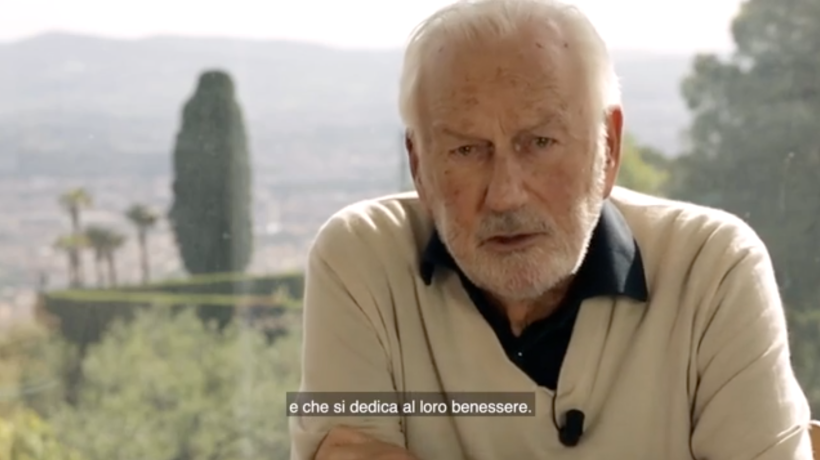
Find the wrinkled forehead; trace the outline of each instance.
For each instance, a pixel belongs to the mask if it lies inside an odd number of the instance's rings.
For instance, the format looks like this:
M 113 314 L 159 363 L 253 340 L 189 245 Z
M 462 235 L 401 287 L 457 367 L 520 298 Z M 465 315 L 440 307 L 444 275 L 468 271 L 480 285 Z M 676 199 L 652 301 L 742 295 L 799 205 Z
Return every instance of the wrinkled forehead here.
M 478 37 L 468 40 L 445 42 L 433 55 L 428 57 L 422 73 L 419 107 L 430 122 L 459 115 L 480 114 L 484 109 L 495 111 L 509 109 L 511 113 L 526 117 L 550 112 L 572 118 L 571 108 L 579 105 L 589 95 L 583 90 L 585 78 L 581 78 L 582 69 L 572 42 L 563 38 L 557 29 L 524 30 L 509 37 Z

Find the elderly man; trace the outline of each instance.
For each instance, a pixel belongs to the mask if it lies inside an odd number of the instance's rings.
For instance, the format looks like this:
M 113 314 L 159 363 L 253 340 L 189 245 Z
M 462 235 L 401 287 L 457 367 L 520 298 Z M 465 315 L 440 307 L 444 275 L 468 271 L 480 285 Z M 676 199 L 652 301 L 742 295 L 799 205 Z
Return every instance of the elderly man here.
M 485 0 L 452 4 L 425 21 L 408 44 L 401 83 L 400 108 L 407 130 L 407 148 L 417 194 L 394 195 L 355 204 L 335 214 L 320 231 L 309 256 L 304 312 L 303 392 L 441 392 L 534 393 L 534 414 L 510 417 L 351 413 L 291 418 L 292 459 L 525 460 L 529 459 L 704 460 L 810 460 L 809 407 L 791 369 L 784 313 L 767 249 L 753 231 L 739 219 L 718 210 L 646 196 L 614 186 L 619 166 L 623 123 L 618 84 L 604 44 L 588 20 L 575 9 L 550 0 Z

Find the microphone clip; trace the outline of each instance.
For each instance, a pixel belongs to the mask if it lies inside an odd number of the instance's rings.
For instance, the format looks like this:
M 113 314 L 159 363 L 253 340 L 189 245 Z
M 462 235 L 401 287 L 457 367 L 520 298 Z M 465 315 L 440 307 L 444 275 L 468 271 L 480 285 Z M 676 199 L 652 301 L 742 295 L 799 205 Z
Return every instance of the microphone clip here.
M 579 443 L 584 431 L 585 414 L 581 411 L 577 409 L 572 409 L 566 412 L 564 422 L 558 431 L 560 443 L 567 447 L 574 447 Z

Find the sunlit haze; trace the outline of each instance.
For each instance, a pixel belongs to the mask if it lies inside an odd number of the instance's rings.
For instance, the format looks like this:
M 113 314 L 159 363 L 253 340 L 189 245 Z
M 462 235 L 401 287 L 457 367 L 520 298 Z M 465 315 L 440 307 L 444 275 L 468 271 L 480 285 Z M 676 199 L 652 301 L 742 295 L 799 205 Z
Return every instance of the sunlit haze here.
M 385 48 L 402 46 L 410 30 L 427 15 L 450 2 L 445 0 L 302 0 L 294 1 L 272 0 L 238 0 L 205 2 L 192 0 L 1 0 L 3 13 L 0 17 L 0 41 L 13 41 L 46 32 L 60 31 L 123 38 L 135 38 L 156 35 L 218 36 L 263 39 L 286 39 L 315 42 L 341 47 Z M 612 48 L 684 52 L 728 49 L 731 44 L 728 26 L 741 0 L 577 0 L 577 4 L 586 10 Z

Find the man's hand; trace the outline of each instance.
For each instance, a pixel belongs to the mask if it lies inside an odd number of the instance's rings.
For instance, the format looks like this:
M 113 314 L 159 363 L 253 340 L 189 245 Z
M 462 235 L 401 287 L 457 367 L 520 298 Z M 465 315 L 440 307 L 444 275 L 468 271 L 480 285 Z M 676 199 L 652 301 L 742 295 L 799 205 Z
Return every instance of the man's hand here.
M 400 447 L 374 439 L 351 428 L 341 426 L 332 428 L 320 445 L 313 460 L 418 460 L 408 451 Z

